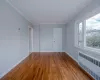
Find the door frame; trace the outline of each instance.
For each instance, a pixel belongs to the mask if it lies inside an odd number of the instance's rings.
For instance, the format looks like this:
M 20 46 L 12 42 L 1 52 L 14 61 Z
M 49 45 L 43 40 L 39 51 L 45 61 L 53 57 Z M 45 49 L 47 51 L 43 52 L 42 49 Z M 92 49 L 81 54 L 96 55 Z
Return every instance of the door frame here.
M 33 51 L 33 27 L 32 26 L 28 26 L 28 43 L 29 49 L 29 53 L 30 55 Z M 30 48 L 30 40 L 31 42 L 31 51 Z M 30 39 L 31 36 L 31 40 Z M 31 35 L 30 34 L 31 32 Z
M 63 48 L 62 43 L 63 45 L 62 40 L 62 35 L 63 37 L 62 28 L 60 27 L 55 27 L 57 28 L 53 28 L 53 51 L 56 52 L 63 52 Z M 54 45 L 56 45 L 54 43 L 56 42 L 54 36 L 54 29 L 61 29 L 61 50 L 59 51 L 54 49 Z

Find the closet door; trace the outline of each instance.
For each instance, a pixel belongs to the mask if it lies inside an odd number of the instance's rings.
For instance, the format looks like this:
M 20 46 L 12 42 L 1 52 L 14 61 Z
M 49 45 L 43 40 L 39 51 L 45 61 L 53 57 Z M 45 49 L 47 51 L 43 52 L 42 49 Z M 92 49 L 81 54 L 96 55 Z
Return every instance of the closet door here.
M 53 46 L 54 52 L 62 52 L 62 28 L 53 28 Z

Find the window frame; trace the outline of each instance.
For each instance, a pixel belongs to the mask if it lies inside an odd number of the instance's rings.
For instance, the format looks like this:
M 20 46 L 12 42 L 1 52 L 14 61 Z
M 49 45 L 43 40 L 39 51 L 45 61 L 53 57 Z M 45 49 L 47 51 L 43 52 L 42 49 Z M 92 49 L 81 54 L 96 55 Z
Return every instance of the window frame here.
M 81 22 L 78 24 L 78 46 L 81 47 L 83 46 L 83 22 Z M 79 36 L 80 31 L 79 28 L 81 23 L 82 23 L 82 31 L 81 35 L 82 33 L 81 37 L 82 35 L 82 40 L 80 40 L 80 34 Z M 82 46 L 79 45 L 80 41 L 82 44 Z
M 84 23 L 85 25 L 83 27 L 84 27 L 84 49 L 90 50 L 89 51 L 97 52 L 100 53 L 100 49 L 94 48 L 93 47 L 86 46 L 86 21 L 87 19 L 86 20 L 84 20 Z M 98 14 L 93 15 L 92 17 Z M 90 19 L 88 18 L 88 19 Z M 100 14 L 100 13 L 99 13 Z M 91 18 L 91 17 L 90 17 Z
M 86 18 L 86 19 L 81 21 L 77 21 L 75 24 L 75 47 L 85 50 L 86 50 L 98 53 L 100 54 L 100 49 L 90 47 L 86 46 L 86 20 L 89 18 Z M 83 32 L 82 39 L 83 39 L 82 46 L 79 46 L 78 42 L 79 44 L 79 33 L 78 35 L 79 31 L 79 25 L 82 21 L 83 26 L 82 29 L 83 27 L 82 32 Z M 97 15 L 96 13 L 95 15 L 91 15 L 93 16 Z M 90 18 L 92 17 L 88 17 Z

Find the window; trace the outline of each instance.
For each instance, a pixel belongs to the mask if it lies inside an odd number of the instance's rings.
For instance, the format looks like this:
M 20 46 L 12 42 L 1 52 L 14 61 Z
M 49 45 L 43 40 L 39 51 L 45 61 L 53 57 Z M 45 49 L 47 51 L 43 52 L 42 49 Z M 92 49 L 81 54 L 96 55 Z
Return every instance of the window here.
M 87 21 L 86 19 L 86 46 L 94 48 L 100 49 L 100 14 L 99 14 L 95 16 L 91 18 L 90 17 Z
M 90 18 L 79 23 L 78 22 L 78 27 L 77 31 L 78 29 L 77 34 L 78 34 L 77 37 L 78 38 L 77 41 L 78 39 L 77 44 L 79 47 L 93 48 L 96 49 L 100 49 L 100 14 L 98 14 Z
M 83 38 L 82 40 L 83 30 L 82 32 L 83 27 L 82 24 L 83 26 L 82 21 L 80 24 L 79 22 L 78 34 L 78 46 L 82 46 Z

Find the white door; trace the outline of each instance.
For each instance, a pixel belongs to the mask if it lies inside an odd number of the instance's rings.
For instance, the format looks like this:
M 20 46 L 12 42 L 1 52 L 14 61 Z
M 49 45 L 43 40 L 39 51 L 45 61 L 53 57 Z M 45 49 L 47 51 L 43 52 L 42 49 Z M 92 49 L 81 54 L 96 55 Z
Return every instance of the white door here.
M 62 28 L 53 28 L 53 46 L 54 52 L 62 52 Z

